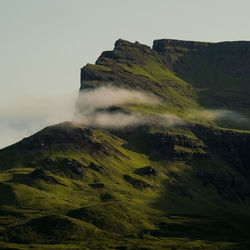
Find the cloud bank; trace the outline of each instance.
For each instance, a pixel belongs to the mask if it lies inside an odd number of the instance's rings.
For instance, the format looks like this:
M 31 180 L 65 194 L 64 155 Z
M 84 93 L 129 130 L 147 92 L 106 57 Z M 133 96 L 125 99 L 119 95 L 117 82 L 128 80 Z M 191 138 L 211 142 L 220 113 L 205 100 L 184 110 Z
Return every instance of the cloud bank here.
M 196 110 L 190 111 L 189 116 L 192 118 L 199 118 L 204 119 L 210 121 L 214 121 L 216 122 L 223 121 L 241 124 L 246 125 L 250 123 L 250 122 L 249 118 L 238 112 L 230 110 L 224 109 L 204 109 L 206 110 L 198 111 Z
M 65 121 L 72 120 L 75 109 L 75 103 L 77 99 L 77 109 L 73 121 L 82 123 L 83 125 L 104 128 L 119 128 L 157 123 L 162 126 L 172 126 L 183 123 L 181 119 L 176 116 L 167 114 L 153 118 L 147 115 L 139 113 L 129 113 L 119 110 L 115 110 L 111 112 L 106 111 L 116 105 L 134 104 L 138 103 L 152 105 L 159 105 L 161 102 L 158 97 L 149 93 L 134 90 L 120 89 L 112 87 L 102 87 L 97 89 L 81 91 L 77 97 L 76 93 L 69 93 L 56 96 L 43 96 L 39 95 L 25 96 L 21 96 L 17 98 L 9 99 L 9 103 L 1 103 L 0 108 L 0 148 L 5 147 L 33 134 L 46 126 Z
M 142 103 L 146 104 L 155 105 L 160 104 L 160 101 L 158 97 L 152 94 L 140 91 L 113 87 L 111 86 L 105 86 L 107 87 L 102 87 L 91 89 L 87 89 L 80 91 L 78 98 L 78 108 L 81 112 L 90 113 L 99 108 L 106 108 L 117 105 L 129 104 Z
M 159 105 L 161 102 L 159 98 L 153 94 L 136 90 L 129 90 L 110 86 L 108 87 L 101 87 L 93 89 L 83 90 L 79 94 L 77 105 L 77 109 L 74 121 L 84 125 L 102 128 L 122 128 L 143 125 L 157 124 L 163 126 L 171 126 L 184 123 L 181 119 L 176 116 L 167 114 L 155 117 L 136 112 L 130 113 L 114 107 L 130 104 L 136 104 Z
M 140 91 L 117 88 L 109 86 L 110 87 L 102 87 L 94 89 L 81 91 L 77 98 L 76 93 L 70 93 L 57 96 L 24 96 L 9 100 L 9 103 L 4 103 L 0 105 L 0 148 L 7 146 L 35 133 L 46 126 L 68 120 L 72 120 L 83 125 L 101 128 L 108 128 L 115 129 L 145 125 L 155 125 L 165 127 L 172 127 L 186 124 L 182 119 L 175 115 L 170 114 L 156 115 L 139 112 L 128 112 L 119 107 L 126 105 L 142 104 L 147 105 L 160 105 L 161 101 L 158 97 L 150 93 Z M 250 126 L 250 119 L 238 112 L 224 109 L 206 109 L 201 111 L 195 110 L 190 110 L 187 115 L 192 119 L 204 120 L 219 122 L 224 121 L 245 126 Z M 75 111 L 75 101 L 77 100 L 77 107 Z
M 242 123 L 248 123 L 250 122 L 248 118 L 247 117 L 243 115 L 238 112 L 230 110 L 222 109 L 208 109 L 203 112 L 204 114 L 205 115 L 211 119 L 215 120 L 216 121 L 221 120 L 225 120 L 233 122 Z

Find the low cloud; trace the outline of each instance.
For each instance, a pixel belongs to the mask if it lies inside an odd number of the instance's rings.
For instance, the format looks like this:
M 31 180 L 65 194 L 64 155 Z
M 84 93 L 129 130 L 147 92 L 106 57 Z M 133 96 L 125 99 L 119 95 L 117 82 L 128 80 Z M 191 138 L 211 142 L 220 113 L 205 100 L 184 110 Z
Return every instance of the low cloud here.
M 155 122 L 152 123 L 163 127 L 169 127 L 180 126 L 187 125 L 187 123 L 179 117 L 173 114 L 169 114 L 167 113 L 159 116 L 158 115 L 158 120 L 157 118 Z
M 35 133 L 45 127 L 57 123 L 71 120 L 82 123 L 83 125 L 104 128 L 121 128 L 142 125 L 150 125 L 155 124 L 167 127 L 185 124 L 180 118 L 174 115 L 168 114 L 154 116 L 137 112 L 129 113 L 118 109 L 111 112 L 106 111 L 117 105 L 136 104 L 138 103 L 148 105 L 159 105 L 161 102 L 157 96 L 145 92 L 133 90 L 122 89 L 111 87 L 101 87 L 96 89 L 80 91 L 78 98 L 76 93 L 71 93 L 54 96 L 22 96 L 9 99 L 9 102 L 3 102 L 0 106 L 0 148 L 5 147 Z M 75 111 L 75 103 L 77 99 L 77 111 Z
M 87 89 L 80 91 L 77 103 L 77 107 L 79 112 L 87 114 L 92 112 L 98 109 L 103 109 L 117 105 L 131 104 L 140 103 L 154 105 L 160 104 L 160 99 L 156 96 L 152 94 L 140 91 L 126 89 L 109 86 L 110 87 L 101 87 L 93 89 Z
M 203 110 L 189 110 L 189 112 L 187 113 L 189 117 L 200 120 L 204 120 L 218 122 L 225 122 L 237 124 L 241 125 L 246 126 L 250 124 L 250 119 L 244 115 L 236 111 L 229 110 L 225 109 L 207 109 Z
M 136 112 L 130 113 L 114 108 L 114 106 L 119 106 L 129 104 L 137 104 L 158 105 L 161 103 L 160 99 L 156 96 L 150 93 L 135 90 L 131 90 L 113 87 L 101 87 L 93 89 L 81 91 L 78 98 L 76 114 L 74 120 L 75 121 L 84 125 L 102 128 L 120 128 L 137 126 L 142 125 L 149 125 L 156 124 L 162 126 L 171 126 L 183 124 L 182 120 L 176 116 L 168 114 L 155 116 L 149 116 L 149 115 Z M 111 109 L 113 111 L 107 111 L 107 109 Z
M 249 119 L 245 116 L 241 114 L 238 112 L 230 110 L 222 109 L 208 109 L 203 112 L 204 114 L 205 115 L 216 121 L 221 120 L 225 120 L 240 123 L 248 123 L 249 121 Z

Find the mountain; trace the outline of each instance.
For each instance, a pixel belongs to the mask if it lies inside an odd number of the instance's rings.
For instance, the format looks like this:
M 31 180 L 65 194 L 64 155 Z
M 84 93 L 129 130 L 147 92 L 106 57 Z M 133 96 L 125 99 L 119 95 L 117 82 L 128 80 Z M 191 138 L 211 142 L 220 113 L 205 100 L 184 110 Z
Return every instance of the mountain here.
M 233 42 L 211 43 L 193 42 L 174 40 L 155 40 L 153 44 L 153 49 L 147 46 L 137 43 L 132 43 L 122 40 L 118 40 L 113 51 L 104 51 L 97 61 L 95 65 L 87 64 L 81 71 L 81 89 L 110 84 L 120 87 L 142 89 L 156 94 L 163 98 L 165 102 L 163 103 L 162 108 L 165 112 L 176 113 L 187 120 L 194 121 L 200 123 L 201 118 L 206 120 L 201 113 L 206 109 L 211 110 L 215 109 L 233 111 L 232 116 L 228 117 L 228 113 L 217 115 L 217 124 L 223 127 L 250 129 L 249 125 L 250 107 L 250 86 L 249 82 L 250 74 L 249 62 L 250 58 L 250 42 Z
M 103 52 L 94 65 L 88 64 L 81 69 L 81 84 L 79 96 L 76 105 L 75 120 L 48 127 L 33 135 L 0 151 L 0 239 L 2 248 L 26 249 L 28 247 L 57 249 L 69 248 L 116 249 L 247 249 L 250 245 L 249 239 L 250 223 L 249 207 L 250 203 L 250 101 L 249 97 L 250 89 L 250 42 L 234 42 L 208 43 L 162 39 L 154 41 L 152 48 L 137 42 L 133 43 L 121 40 L 116 41 L 114 50 Z M 127 97 L 137 100 L 132 102 Z

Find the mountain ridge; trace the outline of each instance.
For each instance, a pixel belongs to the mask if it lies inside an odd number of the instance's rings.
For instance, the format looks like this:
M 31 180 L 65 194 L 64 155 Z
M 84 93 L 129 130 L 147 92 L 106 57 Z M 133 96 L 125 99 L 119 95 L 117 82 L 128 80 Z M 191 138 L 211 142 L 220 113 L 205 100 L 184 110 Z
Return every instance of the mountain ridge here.
M 98 87 L 98 82 L 103 86 L 109 84 L 118 87 L 141 89 L 158 95 L 165 99 L 169 99 L 168 106 L 164 110 L 176 112 L 187 120 L 189 120 L 185 113 L 190 112 L 189 109 L 197 111 L 203 109 L 222 109 L 235 111 L 250 119 L 250 103 L 248 98 L 250 91 L 249 79 L 250 75 L 249 67 L 250 49 L 250 42 L 206 43 L 184 41 L 184 45 L 189 44 L 203 46 L 205 47 L 194 52 L 178 46 L 183 44 L 183 41 L 173 40 L 155 40 L 155 45 L 164 47 L 165 42 L 172 44 L 174 41 L 174 46 L 169 46 L 168 50 L 159 53 L 155 50 L 145 45 L 140 44 L 137 42 L 133 43 L 119 39 L 116 43 L 113 51 L 105 52 L 98 58 L 95 65 L 88 64 L 81 69 L 81 85 L 80 89 Z M 249 125 L 245 124 L 241 125 L 233 124 L 230 128 L 236 128 L 249 129 Z M 228 127 L 228 122 L 219 121 L 218 125 Z M 242 48 L 242 44 L 247 45 Z

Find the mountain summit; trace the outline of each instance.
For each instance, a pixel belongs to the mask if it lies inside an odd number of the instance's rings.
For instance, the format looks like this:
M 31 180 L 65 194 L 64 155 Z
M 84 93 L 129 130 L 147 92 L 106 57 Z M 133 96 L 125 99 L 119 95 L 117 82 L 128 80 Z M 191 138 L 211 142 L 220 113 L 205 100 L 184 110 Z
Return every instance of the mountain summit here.
M 100 86 L 111 85 L 121 88 L 129 88 L 143 90 L 160 96 L 164 101 L 164 110 L 173 113 L 177 113 L 187 120 L 200 122 L 201 115 L 204 119 L 204 122 L 209 120 L 208 115 L 202 115 L 200 111 L 208 109 L 225 110 L 224 114 L 215 112 L 214 117 L 215 123 L 223 127 L 238 128 L 249 129 L 250 105 L 250 86 L 249 82 L 250 76 L 249 60 L 250 56 L 250 42 L 241 41 L 237 42 L 230 42 L 212 43 L 185 41 L 164 39 L 153 41 L 153 49 L 137 42 L 133 43 L 119 39 L 121 40 L 116 41 L 114 51 L 104 51 L 97 60 L 95 65 L 87 64 L 81 71 L 81 90 Z M 193 114 L 191 118 L 190 112 Z
M 81 85 L 76 107 L 74 120 L 48 127 L 33 135 L 0 151 L 0 244 L 5 248 L 24 248 L 30 245 L 37 247 L 108 249 L 164 249 L 168 248 L 183 249 L 245 249 L 249 247 L 250 217 L 249 213 L 250 195 L 250 67 L 250 41 L 211 43 L 173 40 L 168 39 L 154 40 L 152 48 L 137 42 L 133 43 L 119 39 L 112 51 L 104 51 L 94 64 L 88 64 L 81 69 Z

